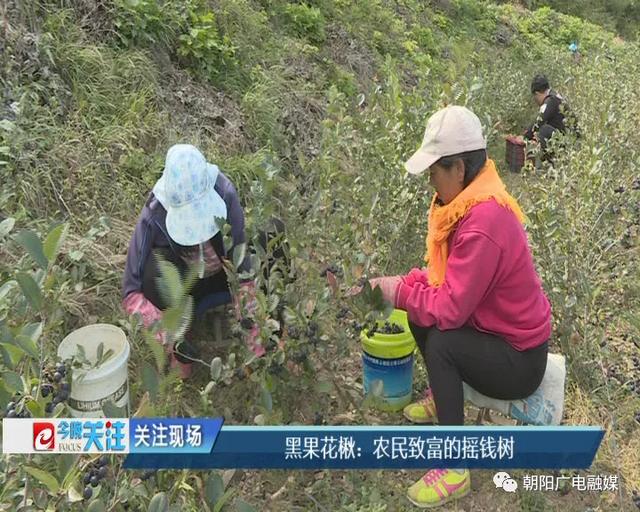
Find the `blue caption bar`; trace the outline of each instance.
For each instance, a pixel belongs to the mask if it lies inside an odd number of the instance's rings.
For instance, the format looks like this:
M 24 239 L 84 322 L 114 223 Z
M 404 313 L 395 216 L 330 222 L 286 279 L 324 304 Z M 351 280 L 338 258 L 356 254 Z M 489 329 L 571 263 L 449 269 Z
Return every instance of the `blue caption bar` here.
M 125 458 L 125 467 L 131 469 L 218 469 L 228 468 L 251 469 L 420 469 L 438 467 L 456 468 L 545 469 L 585 469 L 591 466 L 604 434 L 601 427 L 502 427 L 470 426 L 466 427 L 402 426 L 369 427 L 355 426 L 318 427 L 314 426 L 282 426 L 266 427 L 226 426 L 221 428 L 214 443 L 208 442 L 202 443 L 214 447 L 210 453 L 173 450 L 161 453 L 136 453 L 135 449 Z

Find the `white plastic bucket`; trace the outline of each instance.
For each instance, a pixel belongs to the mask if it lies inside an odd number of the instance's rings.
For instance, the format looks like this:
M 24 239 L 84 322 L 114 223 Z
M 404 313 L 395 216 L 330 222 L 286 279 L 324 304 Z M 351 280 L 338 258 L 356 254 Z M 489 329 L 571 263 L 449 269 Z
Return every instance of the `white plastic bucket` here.
M 100 343 L 104 343 L 104 353 L 111 349 L 113 353 L 101 366 L 88 370 L 74 370 L 68 406 L 73 417 L 104 417 L 102 407 L 105 402 L 110 401 L 119 407 L 125 407 L 127 417 L 129 412 L 128 362 L 130 351 L 130 346 L 125 334 L 120 328 L 107 324 L 95 324 L 86 326 L 74 331 L 64 338 L 58 348 L 58 357 L 63 360 L 73 358 L 77 353 L 77 346 L 83 346 L 86 357 L 93 365 L 97 360 L 97 350 Z

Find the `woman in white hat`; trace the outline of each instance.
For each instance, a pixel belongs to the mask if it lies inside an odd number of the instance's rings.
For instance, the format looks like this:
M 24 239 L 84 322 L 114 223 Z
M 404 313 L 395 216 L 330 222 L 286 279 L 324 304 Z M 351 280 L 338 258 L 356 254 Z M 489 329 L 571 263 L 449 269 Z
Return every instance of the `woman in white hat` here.
M 545 373 L 547 358 L 547 343 L 551 333 L 551 309 L 535 268 L 523 223 L 524 217 L 515 199 L 508 194 L 492 160 L 488 159 L 480 121 L 472 112 L 462 106 L 450 106 L 437 112 L 429 119 L 422 146 L 405 165 L 407 171 L 418 176 L 427 171 L 430 183 L 436 190 L 429 212 L 426 242 L 426 269 L 415 268 L 406 275 L 373 279 L 371 285 L 380 287 L 386 299 L 400 309 L 407 311 L 411 329 L 426 364 L 430 385 L 424 399 L 406 407 L 403 414 L 412 422 L 462 426 L 464 420 L 463 397 L 463 381 L 486 396 L 507 400 L 526 398 L 538 388 Z M 466 495 L 470 489 L 469 471 L 464 469 L 436 469 L 428 472 L 408 490 L 408 498 L 419 507 L 437 506 Z
M 200 277 L 191 292 L 196 302 L 214 299 L 218 304 L 231 301 L 226 275 L 222 266 L 222 259 L 227 257 L 217 219 L 223 219 L 230 224 L 234 248 L 245 242 L 243 211 L 234 185 L 215 165 L 208 163 L 200 151 L 191 145 L 179 144 L 171 147 L 167 153 L 163 174 L 154 187 L 138 219 L 129 247 L 123 282 L 123 307 L 128 314 L 140 313 L 146 326 L 161 318 L 161 311 L 167 307 L 157 285 L 159 274 L 156 256 L 160 256 L 173 263 L 183 272 L 192 263 L 200 266 Z M 167 347 L 170 352 L 172 366 L 177 366 L 182 376 L 186 378 L 190 375 L 192 366 L 188 359 L 181 357 L 177 361 L 171 347 Z M 248 341 L 249 346 L 259 356 L 264 353 L 263 347 L 256 342 L 257 329 L 254 325 Z M 241 284 L 241 292 L 250 298 L 255 296 L 253 280 Z M 239 269 L 240 273 L 249 269 L 248 252 Z

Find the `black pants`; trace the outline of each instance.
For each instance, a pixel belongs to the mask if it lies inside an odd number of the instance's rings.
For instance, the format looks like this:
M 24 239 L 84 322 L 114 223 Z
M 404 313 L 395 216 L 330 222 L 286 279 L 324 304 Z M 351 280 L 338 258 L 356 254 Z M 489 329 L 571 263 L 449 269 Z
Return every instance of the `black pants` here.
M 547 342 L 536 348 L 521 352 L 515 349 L 507 342 L 498 336 L 480 332 L 470 327 L 441 331 L 435 327 L 426 328 L 410 324 L 410 328 L 424 359 L 440 425 L 464 425 L 464 416 L 463 381 L 479 392 L 489 397 L 506 400 L 523 399 L 533 394 L 540 384 L 546 369 L 548 346 Z
M 544 159 L 545 158 L 549 158 L 552 156 L 547 148 L 549 140 L 552 138 L 557 129 L 552 126 L 548 124 L 543 124 L 545 125 L 540 126 L 537 137 L 540 144 Z

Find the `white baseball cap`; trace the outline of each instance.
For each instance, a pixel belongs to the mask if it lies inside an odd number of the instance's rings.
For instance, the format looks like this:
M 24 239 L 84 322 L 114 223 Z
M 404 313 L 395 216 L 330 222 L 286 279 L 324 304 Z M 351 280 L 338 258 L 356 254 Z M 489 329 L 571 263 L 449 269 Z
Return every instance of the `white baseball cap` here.
M 417 175 L 421 174 L 440 158 L 474 150 L 486 149 L 486 140 L 482 132 L 482 126 L 478 117 L 468 109 L 462 106 L 451 105 L 438 111 L 431 116 L 428 121 L 422 145 L 405 164 L 405 168 L 409 173 Z

